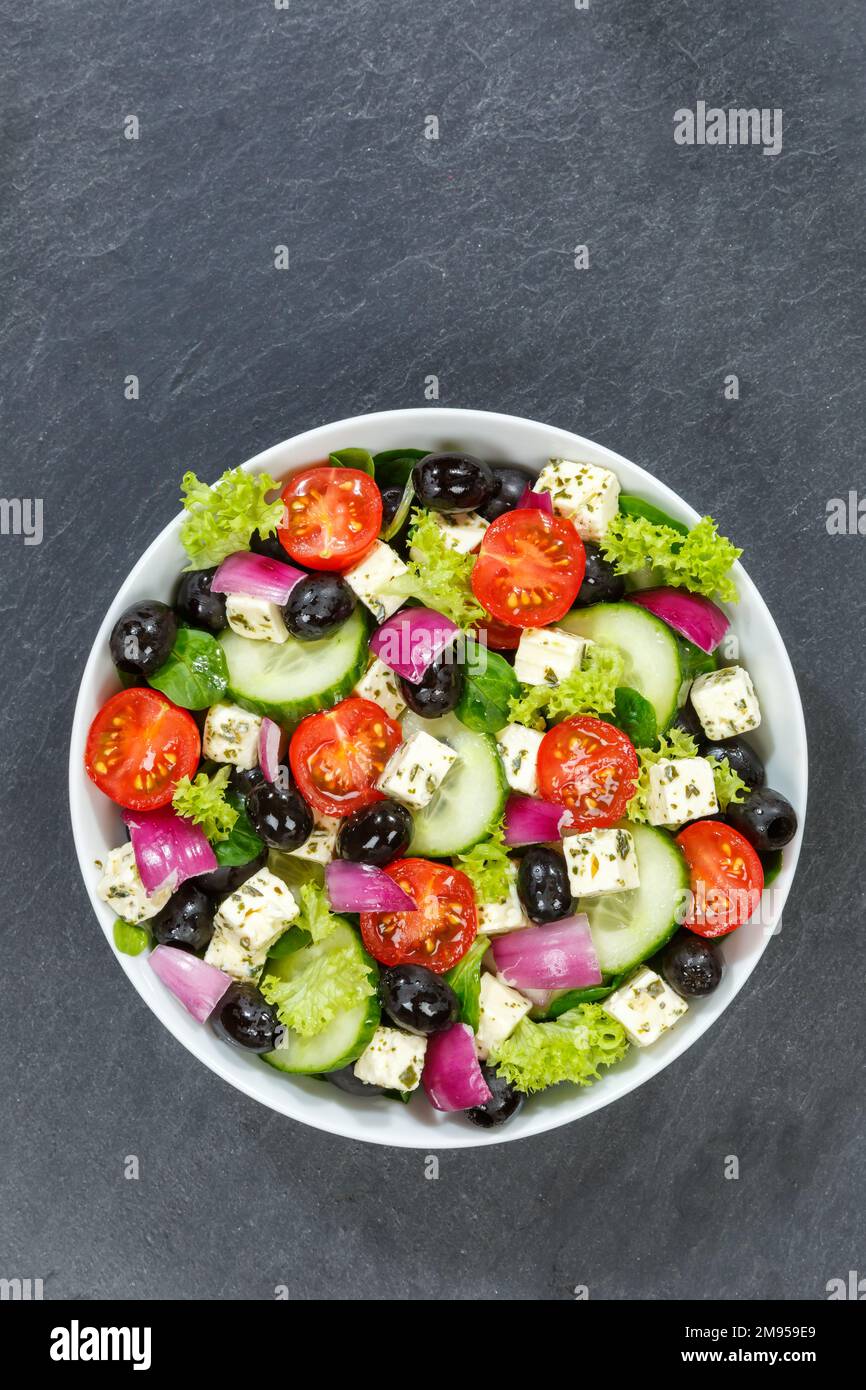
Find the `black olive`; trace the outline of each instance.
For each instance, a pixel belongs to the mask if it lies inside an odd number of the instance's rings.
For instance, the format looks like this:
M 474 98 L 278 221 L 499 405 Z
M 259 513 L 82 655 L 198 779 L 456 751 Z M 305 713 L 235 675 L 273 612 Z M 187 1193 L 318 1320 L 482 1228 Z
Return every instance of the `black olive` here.
M 617 574 L 612 563 L 606 560 L 602 554 L 599 546 L 585 540 L 586 566 L 583 582 L 573 605 L 574 608 L 586 607 L 601 602 L 619 602 L 625 593 L 625 578 Z
M 383 507 L 381 528 L 384 533 L 393 521 L 402 502 L 405 490 L 402 486 L 394 484 L 385 486 L 380 489 Z
M 389 799 L 384 799 L 350 814 L 341 820 L 336 847 L 337 856 L 342 859 L 382 867 L 406 854 L 413 834 L 413 819 L 407 808 Z
M 515 1116 L 523 1108 L 525 1096 L 517 1091 L 492 1067 L 482 1066 L 481 1071 L 484 1079 L 491 1093 L 491 1099 L 480 1106 L 470 1108 L 465 1113 L 467 1119 L 475 1125 L 485 1128 L 491 1128 L 501 1125 Z
M 264 845 L 259 854 L 253 859 L 244 864 L 221 866 L 205 874 L 196 876 L 195 883 L 203 892 L 216 896 L 224 896 L 234 892 L 260 869 L 266 865 L 268 857 L 268 849 Z
M 489 465 L 477 458 L 457 453 L 433 453 L 416 463 L 412 474 L 416 497 L 421 505 L 437 512 L 456 513 L 479 510 L 495 491 L 495 482 Z
M 697 714 L 689 700 L 680 708 L 669 729 L 677 728 L 687 733 L 699 742 L 704 737 L 703 729 Z
M 298 568 L 303 568 L 303 566 L 298 566 L 296 561 L 288 555 L 276 534 L 263 538 L 256 529 L 250 538 L 249 547 L 252 552 L 278 561 L 284 564 L 291 564 Z
M 718 948 L 713 941 L 700 937 L 689 931 L 683 930 L 677 934 L 663 950 L 660 960 L 660 973 L 674 991 L 684 997 L 699 997 L 712 993 L 720 983 L 723 973 L 722 957 Z
M 698 749 L 700 756 L 713 758 L 719 760 L 726 759 L 732 769 L 752 788 L 763 786 L 766 780 L 766 774 L 763 762 L 751 746 L 744 740 L 737 738 L 715 741 L 699 738 Z
M 172 609 L 160 601 L 151 600 L 137 603 L 128 608 L 116 622 L 110 636 L 110 650 L 112 661 L 119 670 L 136 675 L 152 675 L 163 665 L 171 652 L 177 632 L 177 621 Z
M 226 607 L 226 595 L 211 592 L 211 583 L 217 568 L 211 568 L 183 573 L 179 582 L 175 598 L 175 608 L 182 622 L 217 634 L 227 627 Z
M 267 846 L 288 852 L 300 848 L 310 836 L 314 825 L 312 811 L 297 790 L 286 790 L 274 785 L 266 783 L 253 789 L 247 798 L 246 809 L 255 830 Z
M 385 1094 L 384 1088 L 360 1080 L 354 1073 L 354 1062 L 345 1067 L 338 1070 L 320 1074 L 322 1080 L 329 1082 L 340 1090 L 349 1095 L 373 1097 Z
M 798 826 L 797 814 L 789 801 L 781 794 L 768 788 L 759 787 L 752 790 L 742 803 L 731 803 L 725 814 L 726 821 L 747 839 L 755 849 L 763 852 L 779 850 L 789 843 L 795 836 Z
M 282 611 L 286 625 L 290 633 L 303 640 L 317 640 L 326 636 L 350 617 L 356 605 L 356 597 L 347 583 L 338 573 L 321 572 L 306 576 L 295 585 Z
M 228 787 L 245 799 L 257 787 L 266 785 L 266 780 L 260 766 L 248 769 L 241 769 L 233 766 L 229 778 Z
M 164 907 L 152 919 L 150 924 L 155 941 L 159 944 L 175 947 L 194 953 L 202 951 L 207 947 L 213 934 L 214 906 L 196 879 L 195 883 L 187 881 L 175 892 Z
M 402 964 L 383 970 L 379 982 L 379 996 L 383 1008 L 397 1026 L 411 1033 L 424 1036 L 441 1031 L 458 1020 L 460 1009 L 459 1000 L 453 990 L 442 977 L 421 965 L 413 964 Z
M 423 718 L 435 719 L 452 711 L 459 702 L 464 687 L 464 678 L 462 669 L 455 659 L 454 651 L 449 647 L 439 654 L 429 666 L 420 682 L 413 683 L 400 676 L 399 683 L 403 697 L 410 709 Z
M 480 513 L 486 520 L 491 521 L 516 508 L 526 488 L 535 482 L 536 475 L 530 470 L 517 465 L 494 465 L 491 470 L 493 475 L 495 491 L 486 503 L 478 509 Z
M 572 906 L 572 897 L 567 869 L 564 857 L 557 851 L 544 846 L 534 846 L 526 851 L 520 863 L 517 878 L 517 888 L 520 899 L 530 919 L 538 924 L 560 919 L 570 914 Z
M 274 1051 L 278 1038 L 279 1023 L 275 1008 L 268 1003 L 255 985 L 248 983 L 233 983 L 228 989 L 220 1002 L 212 1019 L 214 1029 L 221 1038 L 247 1050 L 259 1053 Z

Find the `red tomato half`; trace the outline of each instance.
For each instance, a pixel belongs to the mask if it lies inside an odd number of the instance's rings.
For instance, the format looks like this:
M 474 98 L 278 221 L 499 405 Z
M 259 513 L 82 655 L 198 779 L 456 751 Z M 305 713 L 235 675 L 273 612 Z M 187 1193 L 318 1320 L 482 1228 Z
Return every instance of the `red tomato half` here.
M 292 773 L 303 796 L 316 811 L 331 816 L 344 816 L 383 798 L 375 785 L 391 755 L 402 741 L 401 727 L 371 700 L 350 696 L 328 710 L 310 715 L 301 721 L 291 738 L 289 758 Z
M 517 650 L 524 629 L 500 621 L 492 617 L 486 621 L 475 625 L 476 631 L 480 634 L 486 634 L 487 645 L 494 651 L 508 651 Z
M 712 938 L 724 935 L 748 921 L 759 905 L 764 884 L 763 868 L 758 854 L 740 833 L 720 821 L 704 820 L 688 825 L 676 838 L 683 851 L 690 873 L 692 900 L 690 912 L 684 925 L 700 936 Z
M 494 520 L 485 532 L 471 578 L 473 592 L 480 603 L 500 622 L 513 627 L 541 627 L 562 618 L 569 610 L 580 588 L 585 573 L 585 550 L 581 539 L 570 521 L 534 510 L 517 509 Z
M 389 966 L 407 963 L 420 964 L 439 974 L 449 970 L 465 955 L 477 935 L 477 917 L 474 891 L 470 881 L 464 873 L 447 865 L 416 858 L 396 860 L 384 870 L 418 905 L 418 911 L 395 913 L 364 913 L 360 919 L 361 933 L 367 951 L 382 964 Z
M 345 570 L 361 559 L 377 538 L 382 525 L 382 500 L 378 486 L 371 477 L 359 470 L 322 465 L 305 470 L 292 477 L 282 493 L 285 510 L 278 532 L 280 542 L 289 555 L 303 565 L 320 570 Z
M 573 828 L 584 830 L 611 826 L 623 817 L 639 774 L 639 763 L 633 744 L 623 732 L 605 721 L 589 716 L 578 715 L 564 720 L 545 735 L 539 748 L 538 761 L 538 781 L 541 798 L 566 806 L 573 814 Z
M 200 759 L 201 743 L 198 727 L 191 714 L 173 704 L 166 696 L 150 688 L 129 688 L 110 697 L 91 723 L 85 750 L 85 768 L 89 776 L 104 794 L 123 807 L 139 811 L 156 809 L 171 802 L 176 784 L 183 776 L 194 776 Z

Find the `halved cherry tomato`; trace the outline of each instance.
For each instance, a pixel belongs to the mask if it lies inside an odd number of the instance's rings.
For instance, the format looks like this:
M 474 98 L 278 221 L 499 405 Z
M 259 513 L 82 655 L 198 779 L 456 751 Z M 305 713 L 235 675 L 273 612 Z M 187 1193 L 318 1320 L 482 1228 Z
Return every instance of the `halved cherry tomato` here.
M 472 589 L 479 602 L 500 622 L 517 627 L 539 627 L 560 619 L 570 609 L 583 581 L 586 560 L 583 542 L 570 521 L 534 510 L 518 509 L 495 519 L 485 532 L 471 578 Z
M 331 816 L 344 816 L 383 798 L 375 785 L 391 755 L 402 741 L 402 729 L 375 702 L 359 697 L 348 697 L 329 710 L 309 715 L 301 721 L 291 738 L 289 756 L 292 773 L 303 796 L 316 811 Z
M 282 492 L 285 511 L 278 532 L 280 542 L 289 555 L 300 563 L 319 570 L 344 570 L 360 560 L 378 536 L 382 522 L 382 499 L 378 486 L 371 477 L 359 470 L 322 465 L 307 469 L 293 476 Z
M 516 650 L 522 637 L 523 629 L 500 621 L 492 617 L 482 623 L 476 623 L 475 628 L 479 635 L 486 634 L 487 645 L 494 651 L 505 651 Z
M 757 853 L 740 833 L 720 821 L 704 820 L 686 826 L 676 838 L 683 851 L 690 872 L 692 900 L 684 925 L 699 936 L 712 938 L 724 935 L 750 920 L 759 905 L 764 884 L 763 866 Z
M 562 721 L 545 735 L 539 748 L 537 765 L 539 789 L 542 798 L 565 806 L 572 812 L 573 827 L 579 830 L 610 827 L 623 817 L 639 774 L 639 762 L 633 745 L 626 734 L 607 722 L 590 716 L 578 715 Z
M 194 776 L 200 759 L 201 739 L 195 720 L 189 712 L 178 707 L 162 694 L 152 689 L 136 687 L 121 691 L 110 697 L 93 720 L 86 741 L 85 768 L 89 776 L 104 794 L 123 807 L 134 810 L 153 810 L 171 802 L 176 784 L 183 776 Z
M 407 858 L 393 862 L 384 870 L 418 904 L 418 910 L 398 913 L 363 913 L 360 919 L 362 937 L 367 951 L 379 962 L 388 966 L 407 963 L 421 964 L 439 975 L 453 967 L 466 953 L 477 935 L 477 916 L 473 886 L 464 873 L 447 865 L 418 858 Z

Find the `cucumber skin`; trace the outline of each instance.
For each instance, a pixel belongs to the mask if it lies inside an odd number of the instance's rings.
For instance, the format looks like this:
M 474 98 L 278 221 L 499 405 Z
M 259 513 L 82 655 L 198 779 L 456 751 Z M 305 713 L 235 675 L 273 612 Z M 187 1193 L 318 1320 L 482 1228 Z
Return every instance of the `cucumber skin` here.
M 598 939 L 592 934 L 600 969 L 604 976 L 619 976 L 626 975 L 653 955 L 665 945 L 682 925 L 674 908 L 670 922 L 655 935 L 650 942 L 641 947 L 637 955 L 622 960 L 605 955 L 603 939 L 600 932 Z M 689 871 L 684 858 L 675 841 L 662 830 L 644 825 L 634 825 L 624 820 L 621 824 L 622 828 L 636 834 L 636 841 L 642 832 L 649 832 L 658 836 L 660 843 L 665 840 L 670 850 L 669 858 L 672 874 L 678 878 L 677 893 L 682 894 L 688 892 L 690 887 Z M 578 910 L 588 911 L 591 934 L 592 930 L 592 902 L 578 903 Z M 604 898 L 592 900 L 602 904 Z
M 273 1052 L 262 1055 L 262 1060 L 275 1069 L 289 1075 L 305 1075 L 312 1076 L 342 1069 L 358 1059 L 369 1044 L 381 1020 L 381 1008 L 375 992 L 367 1001 L 367 1012 L 361 1023 L 353 1045 L 338 1058 L 324 1065 L 317 1062 L 306 1065 L 289 1065 L 283 1060 L 277 1060 L 280 1056 L 279 1052 Z M 313 1045 L 329 1031 L 325 1029 L 322 1034 L 303 1040 L 303 1044 Z
M 444 850 L 440 848 L 428 847 L 429 841 L 424 839 L 423 830 L 419 834 L 419 825 L 417 816 L 415 823 L 415 832 L 408 851 L 409 854 L 433 859 L 450 858 L 467 852 L 486 838 L 503 813 L 509 792 L 504 769 L 494 735 L 477 733 L 477 737 L 485 740 L 496 762 L 500 787 L 500 798 L 495 812 L 478 835 L 459 847 L 450 847 Z
M 369 635 L 366 623 L 360 635 L 356 660 L 341 680 L 324 691 L 296 700 L 276 702 L 256 699 L 233 686 L 230 678 L 225 695 L 239 706 L 251 713 L 270 718 L 290 733 L 308 715 L 332 707 L 350 694 L 366 670 L 369 662 Z
M 623 685 L 630 685 L 653 705 L 656 714 L 659 732 L 664 732 L 675 719 L 680 707 L 679 700 L 683 685 L 682 653 L 675 633 L 662 621 L 637 605 L 623 602 L 596 604 L 583 609 L 572 609 L 558 625 L 566 630 L 588 636 L 582 629 L 581 623 L 595 613 L 604 618 L 616 617 L 618 610 L 631 614 L 636 608 L 669 643 L 671 652 L 676 658 L 679 674 L 669 707 L 661 712 L 652 700 L 634 684 L 635 677 L 640 677 L 640 669 L 636 668 L 633 674 L 626 673 Z M 618 645 L 613 639 L 609 639 L 609 645 Z M 593 640 L 606 641 L 604 637 Z

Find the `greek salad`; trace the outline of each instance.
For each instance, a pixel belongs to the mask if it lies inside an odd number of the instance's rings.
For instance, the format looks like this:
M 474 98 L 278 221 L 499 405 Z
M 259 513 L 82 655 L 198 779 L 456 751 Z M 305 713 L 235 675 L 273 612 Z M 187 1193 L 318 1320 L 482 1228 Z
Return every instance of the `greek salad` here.
M 109 636 L 119 686 L 94 717 L 86 742 L 86 773 L 121 810 L 127 834 L 98 867 L 97 894 L 117 912 L 113 939 L 121 952 L 145 953 L 161 982 L 202 1025 L 286 1075 L 314 1077 L 356 1097 L 406 1102 L 418 1090 L 432 1106 L 488 1128 L 508 1122 L 532 1094 L 560 1084 L 591 1085 L 633 1048 L 652 1047 L 721 982 L 725 936 L 748 923 L 798 826 L 794 807 L 767 786 L 763 764 L 747 736 L 761 724 L 759 696 L 737 656 L 723 604 L 737 601 L 732 565 L 740 553 L 706 517 L 691 528 L 622 489 L 612 470 L 562 457 L 535 468 L 407 447 L 377 454 L 350 447 L 293 474 L 285 483 L 233 469 L 211 486 L 184 475 L 181 539 L 189 560 L 170 603 L 145 598 L 125 610 Z

